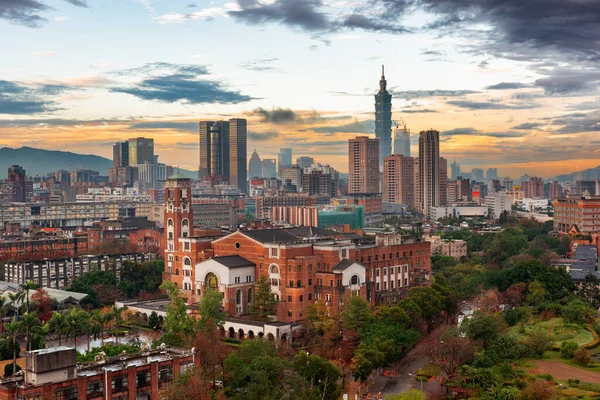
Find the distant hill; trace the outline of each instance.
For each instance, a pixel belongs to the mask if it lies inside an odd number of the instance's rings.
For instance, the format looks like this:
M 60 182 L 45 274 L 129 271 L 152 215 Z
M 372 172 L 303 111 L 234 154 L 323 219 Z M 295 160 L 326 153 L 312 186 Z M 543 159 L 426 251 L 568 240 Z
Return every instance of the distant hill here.
M 600 179 L 600 166 L 588 169 L 567 174 L 556 176 L 555 179 L 560 182 L 572 182 L 578 180 L 593 180 Z
M 97 155 L 81 154 L 63 151 L 38 149 L 29 147 L 23 147 L 16 149 L 5 147 L 0 149 L 0 179 L 6 178 L 8 169 L 12 165 L 16 164 L 25 168 L 27 175 L 33 176 L 38 175 L 44 175 L 62 169 L 66 170 L 87 169 L 99 171 L 101 175 L 108 175 L 108 170 L 113 164 L 112 160 Z M 180 172 L 187 176 L 192 178 L 197 177 L 197 172 L 179 169 Z

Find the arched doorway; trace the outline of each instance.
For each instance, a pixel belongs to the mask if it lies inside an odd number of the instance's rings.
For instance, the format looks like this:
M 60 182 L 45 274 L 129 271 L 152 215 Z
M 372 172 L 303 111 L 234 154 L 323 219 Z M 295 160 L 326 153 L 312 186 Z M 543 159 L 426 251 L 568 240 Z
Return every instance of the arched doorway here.
M 217 275 L 211 272 L 206 275 L 205 280 L 205 288 L 207 289 L 218 290 L 219 282 Z
M 234 339 L 235 337 L 235 331 L 233 327 L 230 327 L 229 330 L 229 338 L 230 338 Z
M 263 338 L 264 337 L 264 333 L 263 332 L 259 332 L 258 334 L 258 338 Z
M 287 340 L 287 334 L 283 333 L 285 334 L 282 334 L 280 338 L 282 342 L 283 341 L 286 342 Z
M 250 339 L 254 339 L 255 336 L 253 331 L 251 330 L 249 330 L 248 333 L 248 338 Z
M 272 341 L 276 340 L 275 339 L 274 335 L 272 333 L 268 333 L 267 336 L 267 340 Z
M 238 331 L 238 338 L 239 340 L 243 340 L 245 337 L 244 330 L 240 328 Z

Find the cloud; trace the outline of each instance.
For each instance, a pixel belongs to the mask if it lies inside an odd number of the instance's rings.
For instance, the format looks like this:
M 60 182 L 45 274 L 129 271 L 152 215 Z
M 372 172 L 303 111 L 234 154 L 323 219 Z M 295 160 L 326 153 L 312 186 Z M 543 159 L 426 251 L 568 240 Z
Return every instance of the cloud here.
M 408 109 L 402 109 L 401 108 L 400 113 L 438 113 L 438 111 L 431 109 L 423 109 L 417 108 L 413 109 L 412 108 Z
M 20 115 L 41 113 L 54 111 L 58 109 L 56 102 L 51 99 L 50 96 L 59 94 L 69 89 L 68 87 L 57 85 L 42 85 L 35 87 L 28 86 L 22 83 L 0 80 L 0 114 L 7 114 Z
M 551 125 L 563 126 L 557 130 L 551 132 L 555 133 L 566 134 L 586 132 L 600 132 L 600 112 L 594 112 L 592 113 L 576 113 L 568 114 L 553 120 Z
M 539 127 L 545 125 L 541 123 L 522 123 L 522 124 L 512 127 L 512 129 L 521 130 L 530 130 L 535 129 Z
M 280 135 L 280 134 L 274 131 L 268 131 L 266 132 L 249 132 L 248 131 L 247 136 L 250 141 L 265 141 L 276 138 Z
M 441 134 L 445 136 L 467 135 L 469 135 L 481 134 L 481 131 L 475 129 L 470 127 L 466 127 L 468 128 L 457 128 L 449 130 L 443 131 Z
M 375 122 L 372 120 L 367 120 L 365 121 L 358 121 L 343 125 L 335 126 L 325 126 L 313 128 L 306 129 L 302 131 L 313 131 L 319 133 L 327 133 L 331 134 L 336 133 L 374 133 L 375 126 Z
M 55 9 L 47 5 L 46 5 L 44 1 L 36 0 L 0 0 L 0 19 L 4 19 L 10 22 L 30 27 L 39 27 L 47 20 L 39 14 L 54 10 Z M 63 0 L 75 6 L 83 7 L 87 7 L 87 2 L 80 0 Z
M 287 123 L 296 121 L 299 117 L 292 109 L 274 108 L 271 110 L 267 110 L 261 107 L 252 111 L 250 114 L 251 115 L 261 116 L 263 122 L 280 123 Z
M 92 125 L 104 125 L 117 124 L 130 123 L 132 120 L 114 119 L 81 120 L 73 119 L 65 119 L 53 118 L 45 119 L 42 118 L 38 119 L 14 119 L 8 120 L 4 119 L 0 119 L 0 127 L 8 127 L 13 128 L 30 127 L 43 126 L 62 127 Z
M 181 132 L 192 132 L 197 133 L 199 127 L 198 122 L 189 122 L 167 121 L 147 121 L 143 122 L 137 122 L 129 126 L 129 129 L 133 129 L 164 130 L 173 130 Z
M 402 98 L 408 100 L 415 98 L 438 97 L 458 97 L 478 93 L 477 91 L 467 90 L 443 90 L 439 89 L 433 90 L 421 90 L 403 91 L 399 91 L 392 89 L 391 91 L 392 95 L 398 98 Z
M 206 67 L 198 65 L 183 65 L 158 62 L 145 65 L 141 67 L 112 72 L 116 75 L 126 76 L 137 75 L 152 75 L 135 84 L 109 89 L 113 92 L 129 94 L 141 99 L 170 103 L 181 102 L 191 104 L 236 104 L 252 100 L 253 98 L 238 91 L 228 89 L 222 82 L 205 79 L 201 80 L 198 77 L 209 73 Z
M 391 33 L 401 33 L 410 32 L 405 28 L 381 19 L 369 17 L 363 14 L 353 13 L 342 20 L 341 26 L 352 29 L 361 29 L 367 31 Z
M 53 19 L 57 22 L 63 22 L 67 20 L 69 18 L 65 16 L 60 16 Z
M 238 9 L 228 11 L 228 14 L 237 20 L 252 25 L 261 25 L 265 23 L 273 23 L 285 25 L 289 27 L 310 31 L 323 31 L 329 29 L 331 25 L 326 15 L 322 10 L 324 5 L 322 0 L 273 0 L 268 2 L 261 2 L 257 0 L 237 0 L 236 2 Z
M 196 12 L 190 13 L 174 13 L 162 15 L 154 18 L 156 22 L 163 25 L 171 23 L 180 23 L 189 20 L 211 20 L 216 17 L 220 17 L 227 16 L 227 12 L 232 9 L 225 7 L 226 8 L 215 7 L 207 8 Z
M 52 57 L 56 56 L 56 54 L 55 52 L 50 50 L 51 51 L 41 51 L 32 53 L 33 56 L 45 56 Z
M 276 61 L 278 61 L 278 58 L 272 57 L 266 57 L 268 58 L 263 58 L 246 61 L 239 64 L 243 69 L 259 72 L 270 71 L 275 71 L 276 69 L 272 64 Z
M 531 85 L 519 82 L 500 82 L 500 83 L 492 85 L 485 87 L 486 90 L 498 90 L 517 89 L 527 88 L 531 87 Z
M 453 136 L 458 136 L 462 135 L 469 136 L 477 135 L 497 138 L 507 138 L 520 137 L 524 135 L 524 133 L 516 132 L 512 131 L 490 132 L 486 132 L 470 127 L 466 127 L 462 128 L 457 128 L 441 132 L 441 135 L 446 137 Z
M 492 110 L 513 109 L 513 110 L 537 108 L 539 106 L 534 103 L 529 103 L 507 104 L 496 101 L 480 101 L 458 100 L 453 101 L 448 101 L 447 104 L 455 106 L 461 108 L 472 110 Z
M 600 84 L 600 71 L 596 70 L 582 70 L 564 69 L 554 69 L 548 72 L 549 76 L 545 78 L 540 78 L 534 82 L 535 85 L 544 89 L 545 94 L 550 95 L 570 95 L 589 94 L 595 92 L 598 88 Z

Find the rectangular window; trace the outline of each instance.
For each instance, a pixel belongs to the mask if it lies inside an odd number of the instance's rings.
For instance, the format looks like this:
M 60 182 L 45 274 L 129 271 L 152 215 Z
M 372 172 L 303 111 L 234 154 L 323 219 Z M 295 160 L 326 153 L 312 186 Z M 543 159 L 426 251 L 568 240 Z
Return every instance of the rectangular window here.
M 312 264 L 308 264 L 308 271 L 311 272 L 312 272 Z
M 166 366 L 162 366 L 159 371 L 159 383 L 167 383 L 172 381 L 173 379 L 173 367 L 172 365 L 168 365 Z
M 346 258 L 347 256 L 347 249 L 342 249 L 342 258 Z
M 288 272 L 292 272 L 293 266 L 292 265 L 288 265 Z
M 303 302 L 303 295 L 300 295 L 299 298 L 299 302 Z
M 390 267 L 390 275 L 393 275 L 394 273 L 394 267 Z
M 308 279 L 308 286 L 312 286 L 312 279 Z
M 265 269 L 264 268 L 264 263 L 260 263 L 259 268 L 261 270 Z
M 235 277 L 235 284 L 239 284 L 241 280 L 240 277 Z
M 317 263 L 317 271 L 320 271 L 321 269 L 321 263 Z
M 396 258 L 399 258 L 399 252 L 396 252 Z
M 390 281 L 390 289 L 394 289 L 394 281 L 392 281 L 394 280 Z
M 147 386 L 151 384 L 151 372 L 148 370 L 145 371 L 137 372 L 136 377 L 136 386 L 137 388 L 141 388 Z
M 326 294 L 326 300 L 327 302 L 331 302 L 332 298 L 332 295 L 330 294 Z
M 376 290 L 379 291 L 380 289 L 380 284 L 378 281 L 376 284 Z
M 370 254 L 367 258 L 367 261 L 370 262 L 371 261 L 371 257 Z
M 385 254 L 382 254 L 382 260 L 385 260 L 386 256 Z
M 402 287 L 402 283 L 401 279 L 398 279 L 398 288 Z
M 407 286 L 408 286 L 408 278 L 405 278 L 404 281 L 404 285 Z
M 342 286 L 342 280 L 337 280 L 337 286 L 340 287 Z
M 297 266 L 297 271 L 300 272 L 302 272 L 302 266 L 300 265 Z
M 90 382 L 87 385 L 86 392 L 89 398 L 90 397 L 94 397 L 99 394 L 103 394 L 104 388 L 103 381 L 101 380 L 98 380 Z
M 387 290 L 387 282 L 384 282 L 383 285 L 383 289 L 386 290 Z
M 312 299 L 312 293 L 309 293 L 308 296 L 308 301 L 311 301 Z
M 303 310 L 300 310 L 299 313 L 299 317 L 303 317 Z
M 330 286 L 333 287 L 333 280 L 330 280 Z
M 66 388 L 62 388 L 58 389 L 53 392 L 53 400 L 77 400 L 78 398 L 78 386 L 74 385 L 76 386 L 71 386 Z
M 301 280 L 297 280 L 297 287 L 302 287 L 302 281 Z
M 293 312 L 290 310 L 288 310 L 288 317 L 292 317 L 293 316 Z
M 383 275 L 386 276 L 387 276 L 387 268 L 384 268 L 383 271 Z
M 405 265 L 404 268 L 404 272 L 407 273 L 408 273 L 408 265 Z
M 379 277 L 380 275 L 380 270 L 378 267 L 376 270 L 376 276 Z
M 252 277 L 250 276 L 246 276 L 246 282 L 249 283 L 252 281 Z
M 295 281 L 291 280 L 289 282 L 289 287 L 294 287 L 294 282 Z
M 375 261 L 378 261 L 379 257 L 380 256 L 376 254 L 375 257 Z
M 292 300 L 292 296 L 290 295 L 288 295 L 288 302 L 290 302 L 291 304 Z
M 271 248 L 271 257 L 277 257 L 278 255 L 278 248 Z

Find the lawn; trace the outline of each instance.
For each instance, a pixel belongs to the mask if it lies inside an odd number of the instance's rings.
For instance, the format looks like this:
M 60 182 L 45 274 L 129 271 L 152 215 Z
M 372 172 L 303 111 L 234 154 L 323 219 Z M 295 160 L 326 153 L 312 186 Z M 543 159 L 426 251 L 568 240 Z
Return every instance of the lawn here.
M 544 321 L 537 321 L 534 323 L 527 323 L 523 325 L 518 325 L 510 328 L 509 332 L 516 335 L 521 341 L 525 341 L 531 333 L 539 329 L 543 330 L 553 338 L 555 347 L 560 347 L 562 342 L 569 341 L 573 342 L 580 346 L 584 345 L 594 340 L 592 333 L 579 326 L 570 324 L 564 324 L 562 318 L 554 318 Z

